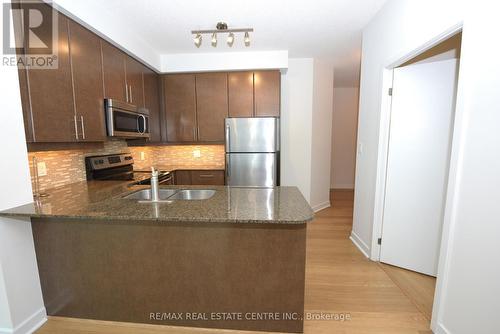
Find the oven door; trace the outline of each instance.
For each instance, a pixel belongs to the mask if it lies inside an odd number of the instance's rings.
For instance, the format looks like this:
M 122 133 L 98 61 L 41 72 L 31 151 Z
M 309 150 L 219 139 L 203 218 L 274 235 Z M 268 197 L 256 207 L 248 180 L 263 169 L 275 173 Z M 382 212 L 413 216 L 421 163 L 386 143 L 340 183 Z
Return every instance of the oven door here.
M 149 118 L 148 114 L 128 111 L 115 108 L 108 108 L 107 112 L 108 114 L 107 120 L 108 136 L 115 137 L 138 138 L 150 138 L 149 127 Z

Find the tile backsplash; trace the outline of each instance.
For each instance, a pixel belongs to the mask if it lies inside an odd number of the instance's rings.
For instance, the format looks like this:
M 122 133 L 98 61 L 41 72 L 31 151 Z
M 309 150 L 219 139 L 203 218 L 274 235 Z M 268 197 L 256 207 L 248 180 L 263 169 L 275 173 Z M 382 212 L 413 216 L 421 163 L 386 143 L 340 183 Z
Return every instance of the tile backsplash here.
M 40 190 L 42 191 L 51 188 L 86 180 L 85 163 L 84 158 L 87 156 L 103 154 L 131 153 L 134 158 L 134 169 L 148 169 L 152 166 L 163 167 L 161 166 L 179 168 L 186 167 L 195 168 L 197 167 L 224 168 L 224 145 L 195 145 L 128 147 L 125 141 L 119 140 L 114 140 L 82 147 L 65 149 L 34 151 L 29 152 L 29 156 L 30 170 L 33 184 L 34 180 L 33 157 L 35 157 L 39 163 L 43 162 L 46 166 L 46 176 L 39 176 Z

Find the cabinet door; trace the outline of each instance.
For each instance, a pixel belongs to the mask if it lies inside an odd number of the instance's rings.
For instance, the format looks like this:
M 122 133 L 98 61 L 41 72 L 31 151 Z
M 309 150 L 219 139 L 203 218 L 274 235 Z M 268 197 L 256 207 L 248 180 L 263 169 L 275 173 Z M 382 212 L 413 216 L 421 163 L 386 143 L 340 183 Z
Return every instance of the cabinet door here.
M 159 95 L 159 76 L 154 72 L 144 67 L 144 102 L 145 108 L 149 110 L 150 120 L 149 118 L 150 134 L 150 142 L 161 142 L 161 132 L 160 134 L 161 126 L 160 110 Z
M 229 117 L 252 117 L 254 112 L 254 95 L 253 72 L 230 72 L 228 75 L 228 93 L 229 113 Z
M 227 73 L 204 73 L 196 75 L 196 107 L 198 130 L 198 141 L 205 142 L 220 142 L 224 141 L 224 121 L 228 114 L 227 81 Z
M 134 59 L 126 55 L 126 77 L 128 86 L 127 87 L 129 91 L 128 98 L 130 103 L 135 105 L 140 108 L 144 107 L 144 97 L 143 78 L 143 74 L 144 66 Z
M 104 102 L 104 94 L 100 44 L 100 40 L 97 36 L 73 21 L 69 21 L 70 51 L 75 102 L 76 116 L 79 127 L 79 139 L 86 141 L 102 141 L 106 138 L 105 129 Z
M 128 101 L 127 97 L 126 86 L 125 63 L 125 54 L 110 44 L 102 40 L 101 42 L 104 83 L 104 97 L 112 99 L 116 99 L 124 102 Z
M 196 185 L 224 185 L 224 171 L 220 170 L 197 170 L 195 171 L 191 171 L 191 184 Z
M 33 138 L 35 142 L 69 142 L 76 141 L 74 102 L 73 97 L 69 52 L 68 33 L 68 19 L 62 15 L 58 15 L 58 69 L 27 69 L 27 80 L 29 88 L 29 94 L 31 101 L 31 116 L 33 123 Z M 42 27 L 36 32 L 42 40 L 46 40 L 43 34 L 51 34 L 51 31 L 45 31 Z M 39 8 L 47 12 L 46 16 L 52 8 L 47 5 Z
M 164 106 L 165 110 L 165 116 L 167 131 L 167 142 L 192 142 L 196 141 L 196 105 L 195 78 L 194 74 L 171 74 L 163 76 L 163 92 L 165 100 Z
M 191 172 L 188 170 L 177 170 L 173 173 L 175 173 L 175 185 L 191 185 Z
M 271 71 L 260 71 L 254 72 L 255 109 L 255 116 L 259 117 L 262 116 L 274 116 L 276 117 L 280 115 L 280 72 L 276 70 Z

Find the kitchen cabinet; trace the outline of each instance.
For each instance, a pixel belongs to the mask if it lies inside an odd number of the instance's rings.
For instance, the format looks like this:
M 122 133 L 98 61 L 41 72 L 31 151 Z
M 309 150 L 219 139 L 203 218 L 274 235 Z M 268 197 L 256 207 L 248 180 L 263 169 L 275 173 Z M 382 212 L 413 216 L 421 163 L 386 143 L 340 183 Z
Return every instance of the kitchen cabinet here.
M 188 170 L 176 170 L 174 173 L 175 185 L 191 185 L 191 172 Z
M 229 117 L 252 117 L 254 112 L 254 91 L 253 72 L 230 72 L 228 75 L 228 111 Z
M 135 105 L 140 108 L 144 107 L 144 95 L 143 76 L 144 66 L 134 59 L 107 42 L 102 41 L 102 50 L 103 70 L 105 97 L 122 101 Z
M 258 71 L 254 72 L 254 91 L 255 109 L 254 116 L 259 117 L 271 116 L 280 117 L 280 82 L 281 76 L 279 71 L 275 70 L 269 71 Z
M 74 97 L 75 115 L 77 123 L 78 136 L 78 140 L 83 141 L 103 141 L 106 137 L 105 127 L 104 106 L 103 100 L 104 96 L 101 56 L 100 38 L 80 25 L 70 20 L 69 19 L 70 52 Z
M 196 97 L 195 74 L 173 74 L 163 76 L 164 111 L 167 130 L 167 142 L 193 142 L 197 140 L 196 107 Z
M 76 135 L 74 105 L 71 74 L 68 33 L 68 19 L 62 15 L 58 15 L 58 69 L 40 69 L 30 68 L 26 70 L 26 82 L 21 83 L 21 90 L 24 84 L 30 98 L 29 109 L 25 112 L 31 120 L 31 129 L 26 129 L 31 132 L 27 137 L 34 142 L 72 142 L 77 140 Z M 50 40 L 51 31 L 45 29 L 43 24 L 37 31 L 38 36 L 43 40 Z M 41 15 L 50 15 L 51 7 L 47 6 L 40 6 L 40 11 L 46 11 L 48 12 Z
M 127 56 L 125 57 L 126 69 L 126 86 L 128 90 L 128 103 L 135 105 L 140 108 L 144 107 L 144 97 L 143 76 L 144 66 L 131 57 Z
M 225 185 L 225 172 L 222 170 L 175 170 L 175 184 L 178 185 Z
M 120 101 L 128 102 L 128 91 L 126 85 L 125 55 L 124 53 L 112 45 L 101 39 L 102 61 L 104 84 L 104 94 L 105 98 L 116 99 Z
M 227 73 L 203 73 L 201 74 L 196 74 L 196 109 L 198 130 L 197 135 L 197 140 L 201 142 L 220 142 L 224 141 L 224 121 L 228 114 L 227 81 Z
M 147 68 L 144 68 L 143 80 L 144 84 L 144 107 L 149 110 L 150 120 L 149 118 L 150 136 L 149 142 L 161 142 L 161 117 L 160 112 L 159 93 L 159 75 L 152 71 Z
M 191 184 L 196 185 L 224 185 L 224 179 L 225 173 L 221 170 L 192 170 L 191 173 Z

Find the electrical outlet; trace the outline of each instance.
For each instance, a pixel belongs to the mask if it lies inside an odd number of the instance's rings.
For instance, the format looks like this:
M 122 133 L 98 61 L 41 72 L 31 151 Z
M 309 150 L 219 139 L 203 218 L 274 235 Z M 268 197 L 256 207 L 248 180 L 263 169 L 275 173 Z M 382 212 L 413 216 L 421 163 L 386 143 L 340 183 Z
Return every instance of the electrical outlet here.
M 144 161 L 145 159 L 145 154 L 142 150 L 140 153 L 140 160 Z
M 201 156 L 201 151 L 198 149 L 194 150 L 193 151 L 193 157 L 196 158 L 200 158 Z
M 37 164 L 38 176 L 45 176 L 47 175 L 47 171 L 45 162 L 38 162 Z

